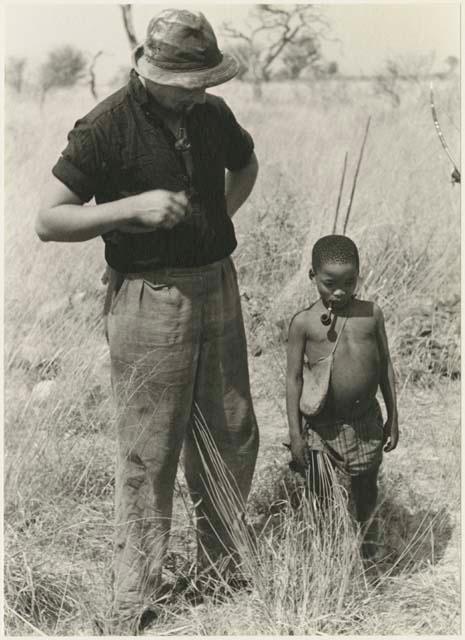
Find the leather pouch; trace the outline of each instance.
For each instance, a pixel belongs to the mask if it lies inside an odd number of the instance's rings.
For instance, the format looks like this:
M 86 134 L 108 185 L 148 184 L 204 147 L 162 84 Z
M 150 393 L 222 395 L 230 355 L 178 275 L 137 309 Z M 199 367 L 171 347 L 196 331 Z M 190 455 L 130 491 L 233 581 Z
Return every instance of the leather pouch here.
M 311 417 L 319 414 L 323 408 L 328 394 L 334 355 L 347 320 L 347 316 L 345 316 L 334 345 L 329 355 L 318 360 L 310 367 L 308 362 L 304 363 L 303 370 L 303 382 L 299 406 L 301 412 L 304 416 Z
M 310 367 L 306 362 L 303 367 L 303 383 L 299 406 L 302 414 L 309 417 L 318 415 L 323 409 L 328 393 L 330 381 L 333 358 L 332 352 L 330 355 L 319 360 Z

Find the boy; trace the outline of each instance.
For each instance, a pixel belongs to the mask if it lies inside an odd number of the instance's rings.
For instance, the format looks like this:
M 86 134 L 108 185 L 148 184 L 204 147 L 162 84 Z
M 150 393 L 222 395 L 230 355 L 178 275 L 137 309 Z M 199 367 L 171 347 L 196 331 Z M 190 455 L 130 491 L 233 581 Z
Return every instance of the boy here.
M 309 471 L 311 476 L 318 479 L 318 450 L 326 451 L 333 463 L 350 475 L 357 520 L 362 525 L 369 522 L 376 505 L 377 495 L 377 478 L 383 450 L 388 453 L 397 446 L 399 436 L 394 374 L 389 352 L 382 311 L 374 302 L 355 299 L 359 270 L 359 257 L 356 245 L 347 236 L 329 235 L 319 239 L 312 249 L 312 268 L 309 275 L 316 285 L 320 299 L 309 308 L 297 313 L 292 320 L 289 331 L 287 371 L 287 407 L 291 450 L 295 467 Z M 387 412 L 387 420 L 383 428 L 381 411 L 376 398 L 377 387 L 381 389 Z M 361 551 L 366 556 L 373 555 L 374 545 L 369 543 L 368 530 Z M 308 361 L 308 368 L 304 361 L 304 355 Z

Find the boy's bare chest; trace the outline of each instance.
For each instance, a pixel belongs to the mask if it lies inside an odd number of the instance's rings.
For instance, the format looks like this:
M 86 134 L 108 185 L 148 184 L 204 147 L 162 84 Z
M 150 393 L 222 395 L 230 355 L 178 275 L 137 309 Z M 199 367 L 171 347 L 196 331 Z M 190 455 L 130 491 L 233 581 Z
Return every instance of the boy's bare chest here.
M 366 352 L 366 350 L 376 346 L 376 324 L 373 317 L 349 317 L 345 323 L 343 318 L 337 317 L 336 323 L 332 323 L 330 327 L 324 326 L 321 322 L 310 327 L 307 335 L 306 350 L 305 348 L 307 358 L 311 364 L 322 358 L 329 356 L 336 347 L 335 357 L 339 354 L 343 353 L 347 355 L 352 354 L 355 358 L 358 352 Z

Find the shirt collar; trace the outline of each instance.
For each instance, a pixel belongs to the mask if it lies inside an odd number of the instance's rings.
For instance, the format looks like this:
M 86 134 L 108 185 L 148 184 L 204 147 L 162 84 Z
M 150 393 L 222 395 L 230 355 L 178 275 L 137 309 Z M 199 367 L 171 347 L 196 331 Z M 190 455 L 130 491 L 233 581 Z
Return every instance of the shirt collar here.
M 137 72 L 131 68 L 128 85 L 128 91 L 135 100 L 142 106 L 148 103 L 149 99 L 148 92 L 139 79 Z
M 154 118 L 162 125 L 164 118 L 164 111 L 159 103 L 147 90 L 140 80 L 137 73 L 134 69 L 131 69 L 128 87 L 129 92 L 142 108 L 149 111 L 150 115 Z M 193 109 L 189 112 L 188 117 L 197 108 L 196 104 Z
M 144 111 L 149 113 L 152 118 L 156 120 L 161 125 L 163 121 L 163 112 L 155 98 L 148 92 L 146 88 L 140 80 L 136 71 L 133 68 L 130 73 L 130 77 L 128 87 L 129 92 L 135 100 L 141 107 Z

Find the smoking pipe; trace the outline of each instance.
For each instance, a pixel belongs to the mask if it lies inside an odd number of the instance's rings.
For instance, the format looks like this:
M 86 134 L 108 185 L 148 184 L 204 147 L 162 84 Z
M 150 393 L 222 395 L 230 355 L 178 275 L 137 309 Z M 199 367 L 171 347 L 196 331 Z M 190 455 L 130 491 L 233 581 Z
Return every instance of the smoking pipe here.
M 333 307 L 329 306 L 326 313 L 323 313 L 320 317 L 321 323 L 325 326 L 329 326 L 331 323 L 331 318 L 332 308 Z

